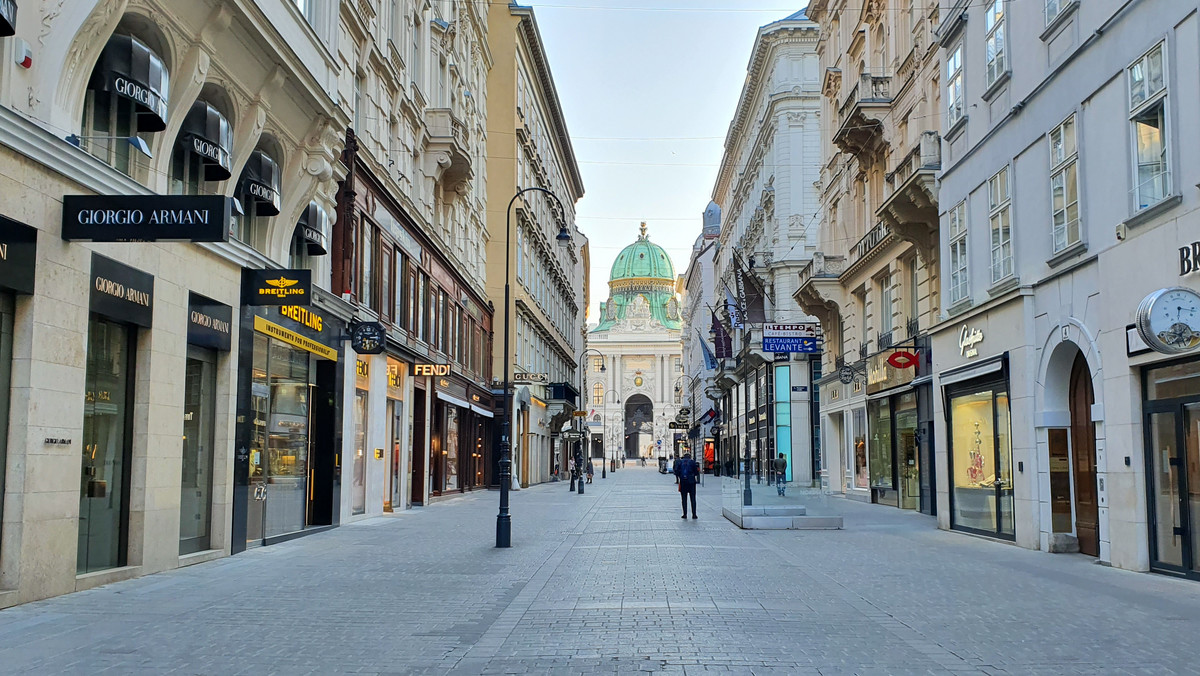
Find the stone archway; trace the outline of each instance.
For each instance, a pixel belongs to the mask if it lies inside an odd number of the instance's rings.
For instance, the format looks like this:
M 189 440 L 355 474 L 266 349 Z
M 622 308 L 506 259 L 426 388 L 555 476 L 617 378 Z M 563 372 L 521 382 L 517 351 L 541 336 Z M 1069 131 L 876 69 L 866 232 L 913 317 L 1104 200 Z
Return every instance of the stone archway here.
M 645 394 L 635 394 L 627 399 L 624 409 L 624 434 L 625 442 L 624 446 L 626 458 L 635 459 L 642 455 L 641 450 L 643 446 L 642 437 L 649 438 L 653 436 L 653 427 L 654 413 L 652 401 Z

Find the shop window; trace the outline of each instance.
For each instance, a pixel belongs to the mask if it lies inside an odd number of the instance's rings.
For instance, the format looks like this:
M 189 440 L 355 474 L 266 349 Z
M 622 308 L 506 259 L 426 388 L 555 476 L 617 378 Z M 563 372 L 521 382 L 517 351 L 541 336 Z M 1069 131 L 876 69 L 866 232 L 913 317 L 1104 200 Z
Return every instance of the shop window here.
M 852 460 L 850 464 L 854 469 L 854 488 L 865 489 L 869 488 L 869 470 L 866 437 L 866 408 L 858 408 L 853 411 L 851 420 Z
M 1013 489 L 1011 469 L 1011 441 L 1008 394 L 997 387 L 980 386 L 956 391 L 950 395 L 951 473 L 952 527 L 995 536 L 1010 538 L 1014 536 L 1013 511 Z
M 139 134 L 163 131 L 166 127 L 169 74 L 167 68 L 159 54 L 139 38 L 128 35 L 113 35 L 108 41 L 89 78 L 78 141 L 81 148 L 121 172 L 133 176 L 135 167 L 146 170 L 148 157 L 142 150 L 148 147 Z
M 1136 209 L 1140 210 L 1156 204 L 1170 195 L 1172 189 L 1169 171 L 1166 109 L 1167 89 L 1165 43 L 1160 43 L 1128 67 L 1130 114 L 1134 147 L 1134 169 Z
M 353 471 L 351 493 L 352 502 L 351 509 L 353 515 L 365 514 L 366 502 L 366 465 L 368 449 L 367 444 L 368 414 L 369 394 L 367 390 L 355 389 L 355 402 L 353 464 Z
M 895 500 L 893 470 L 891 403 L 886 399 L 878 399 L 868 402 L 867 412 L 868 418 L 868 443 L 871 486 L 879 502 L 895 505 Z

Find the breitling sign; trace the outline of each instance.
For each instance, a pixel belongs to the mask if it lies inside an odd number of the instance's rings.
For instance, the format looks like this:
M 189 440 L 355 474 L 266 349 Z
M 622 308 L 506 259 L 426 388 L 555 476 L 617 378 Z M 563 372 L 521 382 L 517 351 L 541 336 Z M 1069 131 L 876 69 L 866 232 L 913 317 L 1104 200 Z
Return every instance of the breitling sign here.
M 311 304 L 312 283 L 310 270 L 267 270 L 243 269 L 242 287 L 244 304 L 254 306 L 305 306 Z

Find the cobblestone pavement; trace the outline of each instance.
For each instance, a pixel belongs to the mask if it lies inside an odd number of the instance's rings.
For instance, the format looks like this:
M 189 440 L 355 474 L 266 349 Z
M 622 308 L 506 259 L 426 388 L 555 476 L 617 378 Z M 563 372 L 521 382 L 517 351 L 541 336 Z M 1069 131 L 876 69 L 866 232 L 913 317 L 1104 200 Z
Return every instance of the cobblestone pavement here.
M 711 479 L 700 489 L 701 519 L 680 520 L 673 481 L 652 469 L 629 466 L 573 495 L 562 482 L 513 493 L 513 549 L 493 549 L 497 493 L 485 491 L 396 516 L 373 519 L 221 560 L 0 611 L 0 672 L 28 674 L 339 674 L 621 673 L 920 674 L 1199 673 L 1194 647 L 1200 632 L 1200 587 L 1197 583 L 1109 569 L 1081 555 L 1051 555 L 935 529 L 929 517 L 834 499 L 847 518 L 844 531 L 742 532 L 719 515 L 720 483 Z

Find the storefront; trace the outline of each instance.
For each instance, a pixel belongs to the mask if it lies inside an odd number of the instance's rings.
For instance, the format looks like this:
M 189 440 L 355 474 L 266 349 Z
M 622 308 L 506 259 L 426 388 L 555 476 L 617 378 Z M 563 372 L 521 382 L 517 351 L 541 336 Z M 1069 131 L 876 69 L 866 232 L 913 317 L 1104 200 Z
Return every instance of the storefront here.
M 180 527 L 179 552 L 181 556 L 213 549 L 213 521 L 214 474 L 216 458 L 218 373 L 222 371 L 232 345 L 233 309 L 229 306 L 195 293 L 189 293 L 187 347 L 184 382 L 184 422 L 179 523 Z
M 1200 578 L 1200 357 L 1186 360 L 1144 367 L 1142 371 L 1144 387 L 1143 398 L 1145 437 L 1145 452 L 1149 509 L 1151 567 L 1156 570 Z
M 268 544 L 336 524 L 343 471 L 341 457 L 341 398 L 343 371 L 338 368 L 341 355 L 338 346 L 346 324 L 312 305 L 245 305 L 242 310 L 235 474 L 233 551 L 241 551 L 249 544 Z M 255 299 L 261 280 L 268 283 L 260 288 L 277 288 L 268 278 L 290 280 L 304 276 L 290 270 L 246 271 L 243 278 L 244 300 Z M 284 288 L 304 288 L 302 281 Z M 354 411 L 356 430 L 361 411 Z M 302 295 L 282 299 L 309 300 Z
M 391 356 L 386 356 L 387 377 L 386 394 L 387 399 L 386 410 L 387 431 L 386 436 L 388 442 L 385 469 L 384 511 L 388 512 L 410 507 L 410 495 L 405 492 L 406 480 L 405 469 L 411 460 L 404 454 L 406 425 L 405 396 L 408 377 L 408 364 Z
M 948 440 L 950 526 L 955 529 L 1006 539 L 1015 539 L 1012 427 L 1010 412 L 1008 355 L 1004 354 L 940 374 L 939 378 L 945 400 Z
M 924 387 L 917 379 L 922 370 L 928 370 L 928 348 L 904 346 L 871 355 L 867 360 L 866 369 L 868 482 L 874 502 L 932 514 L 934 509 L 933 462 L 930 439 L 932 435 L 932 408 L 928 393 L 927 379 Z
M 431 451 L 430 481 L 432 495 L 440 496 L 488 487 L 487 460 L 490 456 L 491 422 L 494 416 L 491 395 L 457 375 L 451 374 L 434 378 L 435 396 Z
M 855 377 L 853 368 L 844 366 L 815 382 L 820 391 L 823 444 L 825 451 L 825 466 L 822 471 L 823 483 L 852 499 L 869 501 L 871 496 L 867 441 L 867 421 L 865 382 L 861 377 Z
M 0 215 L 0 250 L 3 254 L 0 258 L 0 530 L 5 526 L 4 511 L 10 406 L 14 324 L 17 296 L 33 294 L 36 253 L 36 229 Z M 0 532 L 0 544 L 4 535 Z

